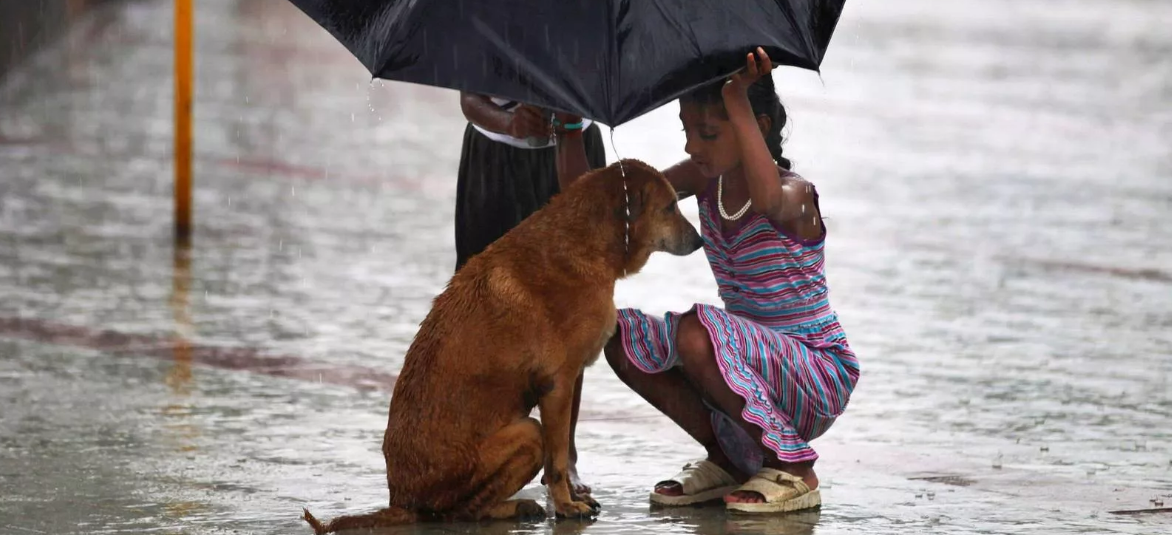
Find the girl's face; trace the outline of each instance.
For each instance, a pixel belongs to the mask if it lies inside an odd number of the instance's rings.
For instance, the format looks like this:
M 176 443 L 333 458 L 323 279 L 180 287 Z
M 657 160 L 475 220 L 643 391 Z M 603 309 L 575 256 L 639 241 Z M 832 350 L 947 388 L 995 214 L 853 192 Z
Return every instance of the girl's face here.
M 683 124 L 686 140 L 685 151 L 707 178 L 715 178 L 732 170 L 740 165 L 740 151 L 736 136 L 722 106 L 713 104 L 706 105 L 693 102 L 681 102 L 680 118 Z

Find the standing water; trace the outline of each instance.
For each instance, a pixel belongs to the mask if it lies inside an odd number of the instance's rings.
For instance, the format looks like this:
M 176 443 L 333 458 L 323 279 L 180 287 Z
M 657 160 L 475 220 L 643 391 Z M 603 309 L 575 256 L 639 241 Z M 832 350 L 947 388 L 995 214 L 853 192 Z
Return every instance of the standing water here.
M 413 333 L 452 270 L 454 185 L 463 125 L 456 93 L 402 84 L 355 84 L 369 74 L 334 40 L 284 0 L 198 2 L 197 41 L 195 240 L 191 251 L 174 251 L 171 242 L 170 2 L 105 3 L 86 12 L 69 32 L 0 79 L 0 533 L 310 533 L 298 517 L 305 506 L 322 518 L 374 509 L 387 500 L 381 442 L 390 387 Z M 1172 515 L 1158 511 L 1172 492 L 1172 286 L 1172 61 L 1172 3 L 1140 0 L 888 0 L 849 3 L 820 74 L 781 68 L 776 79 L 790 116 L 786 156 L 818 187 L 829 230 L 827 272 L 835 305 L 863 367 L 863 376 L 845 415 L 815 443 L 825 505 L 819 512 L 777 517 L 728 516 L 718 508 L 650 511 L 648 490 L 702 450 L 621 384 L 603 363 L 588 370 L 579 435 L 580 471 L 605 509 L 597 521 L 414 527 L 390 532 L 595 533 L 1156 533 L 1172 529 Z M 706 260 L 697 255 L 654 258 L 644 271 L 619 285 L 616 302 L 658 313 L 718 300 Z M 615 130 L 618 152 L 664 167 L 685 157 L 675 103 Z M 521 494 L 545 497 L 535 481 Z

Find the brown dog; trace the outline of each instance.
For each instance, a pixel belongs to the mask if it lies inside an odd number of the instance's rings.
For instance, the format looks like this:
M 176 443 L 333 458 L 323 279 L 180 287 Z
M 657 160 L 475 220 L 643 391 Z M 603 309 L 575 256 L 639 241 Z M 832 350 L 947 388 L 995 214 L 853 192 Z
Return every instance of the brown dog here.
M 676 206 L 676 192 L 662 174 L 642 162 L 625 160 L 584 176 L 465 265 L 437 298 L 414 339 L 393 392 L 383 446 L 390 494 L 389 507 L 367 515 L 339 517 L 324 525 L 305 510 L 304 517 L 319 535 L 337 530 L 388 526 L 428 519 L 477 520 L 545 516 L 544 508 L 531 500 L 507 500 L 542 470 L 558 516 L 580 517 L 592 514 L 597 503 L 588 497 L 572 496 L 566 474 L 572 398 L 577 377 L 593 362 L 617 326 L 613 294 L 616 280 L 641 269 L 654 250 L 684 256 L 700 248 L 702 239 Z M 529 416 L 534 405 L 540 408 L 541 423 Z M 629 197 L 629 224 L 624 208 Z

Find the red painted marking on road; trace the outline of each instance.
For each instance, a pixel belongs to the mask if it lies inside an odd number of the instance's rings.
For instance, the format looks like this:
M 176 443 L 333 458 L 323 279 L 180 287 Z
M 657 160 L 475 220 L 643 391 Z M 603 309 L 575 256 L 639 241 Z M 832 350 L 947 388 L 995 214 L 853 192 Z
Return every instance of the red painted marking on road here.
M 277 377 L 328 383 L 363 390 L 376 390 L 391 391 L 398 375 L 369 368 L 320 364 L 293 356 L 267 354 L 255 348 L 219 346 L 191 343 L 184 349 L 190 356 L 192 364 L 228 370 L 252 372 Z M 113 353 L 147 356 L 161 360 L 175 360 L 176 352 L 181 348 L 180 341 L 173 337 L 130 334 L 109 330 L 59 324 L 36 319 L 0 317 L 0 336 L 4 336 L 58 345 L 78 347 Z
M 218 158 L 212 161 L 215 165 L 237 169 L 258 174 L 310 180 L 335 180 L 348 184 L 386 184 L 391 185 L 398 189 L 420 191 L 425 190 L 424 180 L 410 180 L 372 175 L 354 175 L 332 172 L 323 168 L 288 163 L 274 159 L 248 158 Z
M 276 377 L 326 383 L 369 391 L 375 390 L 391 393 L 398 374 L 357 366 L 342 366 L 317 363 L 296 356 L 268 354 L 256 348 L 220 346 L 192 343 L 186 349 L 192 364 L 218 369 L 256 373 Z M 62 324 L 31 318 L 0 317 L 0 336 L 56 345 L 84 348 L 114 354 L 144 356 L 172 362 L 181 348 L 175 337 L 123 333 L 117 331 Z M 644 421 L 667 417 L 640 412 L 582 407 L 579 421 L 617 422 L 632 421 Z
M 309 179 L 322 179 L 327 177 L 327 170 L 308 166 L 297 165 L 269 159 L 243 158 L 232 159 L 228 158 L 219 158 L 213 161 L 218 165 L 264 174 L 275 174 L 290 177 Z
M 49 142 L 39 138 L 26 138 L 24 137 L 20 138 L 10 137 L 0 134 L 0 145 L 21 146 L 26 146 L 45 145 Z
M 1018 259 L 1044 268 L 1114 276 L 1123 278 L 1162 282 L 1172 282 L 1172 274 L 1166 273 L 1156 269 L 1148 268 L 1136 268 L 1089 264 L 1080 262 L 1064 260 L 1027 259 Z M 1004 259 L 1011 260 L 1009 257 Z
M 266 176 L 294 179 L 317 180 L 336 180 L 341 183 L 352 184 L 385 184 L 404 190 L 425 191 L 424 181 L 371 175 L 354 175 L 333 172 L 324 168 L 294 164 L 274 159 L 217 157 L 208 159 L 196 157 L 195 162 L 208 162 L 214 165 Z M 42 138 L 28 137 L 17 138 L 0 135 L 0 146 L 23 147 L 34 147 L 46 149 L 51 153 L 90 158 L 123 159 L 120 155 L 109 155 L 103 156 L 85 151 L 65 140 L 50 140 Z M 169 158 L 139 154 L 138 158 L 152 158 L 160 162 L 165 161 L 170 162 Z

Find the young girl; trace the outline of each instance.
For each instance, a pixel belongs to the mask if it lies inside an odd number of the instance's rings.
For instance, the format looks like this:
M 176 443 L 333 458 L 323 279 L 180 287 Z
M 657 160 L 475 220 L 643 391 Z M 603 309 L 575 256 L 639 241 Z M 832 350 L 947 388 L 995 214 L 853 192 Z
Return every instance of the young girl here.
M 687 463 L 679 474 L 655 485 L 650 501 L 672 507 L 723 498 L 729 509 L 745 512 L 784 512 L 817 507 L 822 503 L 813 466 L 818 454 L 807 443 L 823 434 L 843 411 L 859 376 L 859 365 L 829 303 L 823 268 L 824 231 L 814 186 L 790 170 L 790 162 L 782 156 L 781 131 L 787 117 L 773 87 L 771 61 L 761 48 L 747 56 L 747 66 L 725 82 L 701 88 L 679 100 L 689 159 L 663 172 L 682 195 L 697 195 L 706 253 L 726 308 L 698 304 L 686 313 L 669 313 L 662 320 L 633 309 L 619 310 L 618 330 L 605 349 L 607 360 L 625 383 L 670 418 L 707 450 L 707 458 Z M 560 116 L 558 166 L 564 177 L 578 177 L 588 169 L 575 117 Z

